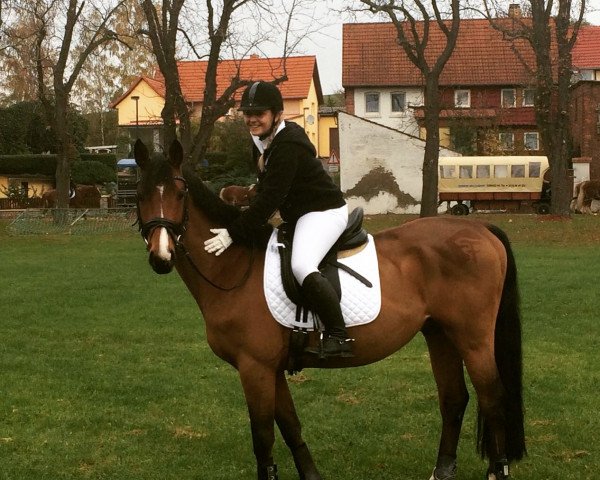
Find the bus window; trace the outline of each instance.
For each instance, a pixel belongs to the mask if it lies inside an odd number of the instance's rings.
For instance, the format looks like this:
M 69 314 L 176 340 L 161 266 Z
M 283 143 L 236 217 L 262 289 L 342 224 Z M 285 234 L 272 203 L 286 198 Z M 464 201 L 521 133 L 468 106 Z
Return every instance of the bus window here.
M 471 165 L 463 165 L 459 166 L 459 178 L 473 178 L 473 166 Z
M 443 178 L 453 178 L 455 175 L 455 166 L 453 165 L 444 165 L 440 166 L 440 177 Z
M 494 168 L 494 177 L 497 178 L 506 178 L 509 176 L 508 173 L 508 165 L 495 165 Z
M 524 178 L 525 176 L 525 165 L 512 165 L 511 168 L 511 177 L 516 178 Z
M 490 166 L 488 165 L 477 165 L 476 170 L 476 178 L 490 178 Z
M 532 178 L 538 178 L 540 177 L 541 169 L 541 162 L 529 162 L 529 177 Z

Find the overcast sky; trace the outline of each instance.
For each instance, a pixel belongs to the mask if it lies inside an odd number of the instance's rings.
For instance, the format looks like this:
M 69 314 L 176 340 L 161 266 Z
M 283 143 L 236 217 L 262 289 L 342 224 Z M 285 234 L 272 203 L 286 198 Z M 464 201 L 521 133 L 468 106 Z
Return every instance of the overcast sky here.
M 316 55 L 322 88 L 324 94 L 329 94 L 334 93 L 342 88 L 341 70 L 342 62 L 342 24 L 351 20 L 345 20 L 339 16 L 328 19 L 328 26 L 320 30 L 320 34 L 311 35 L 311 39 L 305 40 L 302 45 L 302 54 L 311 55 Z M 587 20 L 594 25 L 600 25 L 600 12 L 587 15 Z M 374 17 L 370 17 L 371 21 L 375 20 Z

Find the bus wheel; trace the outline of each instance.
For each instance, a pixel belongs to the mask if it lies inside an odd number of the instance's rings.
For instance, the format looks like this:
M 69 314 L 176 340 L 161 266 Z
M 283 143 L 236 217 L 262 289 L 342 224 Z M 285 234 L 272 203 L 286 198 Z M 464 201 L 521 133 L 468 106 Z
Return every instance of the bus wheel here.
M 545 215 L 549 213 L 550 211 L 550 205 L 546 203 L 538 203 L 536 207 L 536 213 L 540 215 Z
M 454 215 L 467 215 L 468 213 L 468 207 L 462 203 L 458 203 L 451 208 L 451 214 Z

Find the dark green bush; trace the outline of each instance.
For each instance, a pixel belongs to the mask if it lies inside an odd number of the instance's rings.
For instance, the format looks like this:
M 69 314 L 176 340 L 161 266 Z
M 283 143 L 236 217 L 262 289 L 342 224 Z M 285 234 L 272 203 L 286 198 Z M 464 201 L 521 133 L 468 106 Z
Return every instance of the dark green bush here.
M 0 155 L 0 173 L 5 174 L 19 175 L 24 174 L 29 174 L 54 175 L 56 171 L 57 159 L 56 155 Z
M 90 185 L 95 184 L 101 184 L 116 181 L 116 170 L 98 161 L 78 161 L 73 164 L 71 171 L 71 178 L 74 184 L 86 184 Z

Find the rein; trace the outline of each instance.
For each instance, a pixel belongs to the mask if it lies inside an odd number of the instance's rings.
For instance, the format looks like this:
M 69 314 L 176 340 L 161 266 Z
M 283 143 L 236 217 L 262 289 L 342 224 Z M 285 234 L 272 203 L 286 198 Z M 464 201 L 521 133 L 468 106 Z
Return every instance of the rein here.
M 139 198 L 136 200 L 137 218 L 140 233 L 146 244 L 148 244 L 148 238 L 154 229 L 161 227 L 165 229 L 175 244 L 175 248 L 183 254 L 197 274 L 209 284 L 213 287 L 221 291 L 231 291 L 244 285 L 248 279 L 250 275 L 254 261 L 254 249 L 251 248 L 248 266 L 241 280 L 232 286 L 228 287 L 224 287 L 217 284 L 210 279 L 201 271 L 192 258 L 190 253 L 185 246 L 183 242 L 186 231 L 189 218 L 187 181 L 182 176 L 174 176 L 173 179 L 182 181 L 184 185 L 184 213 L 182 222 L 178 223 L 171 220 L 160 217 L 153 218 L 144 223 L 141 218 Z

